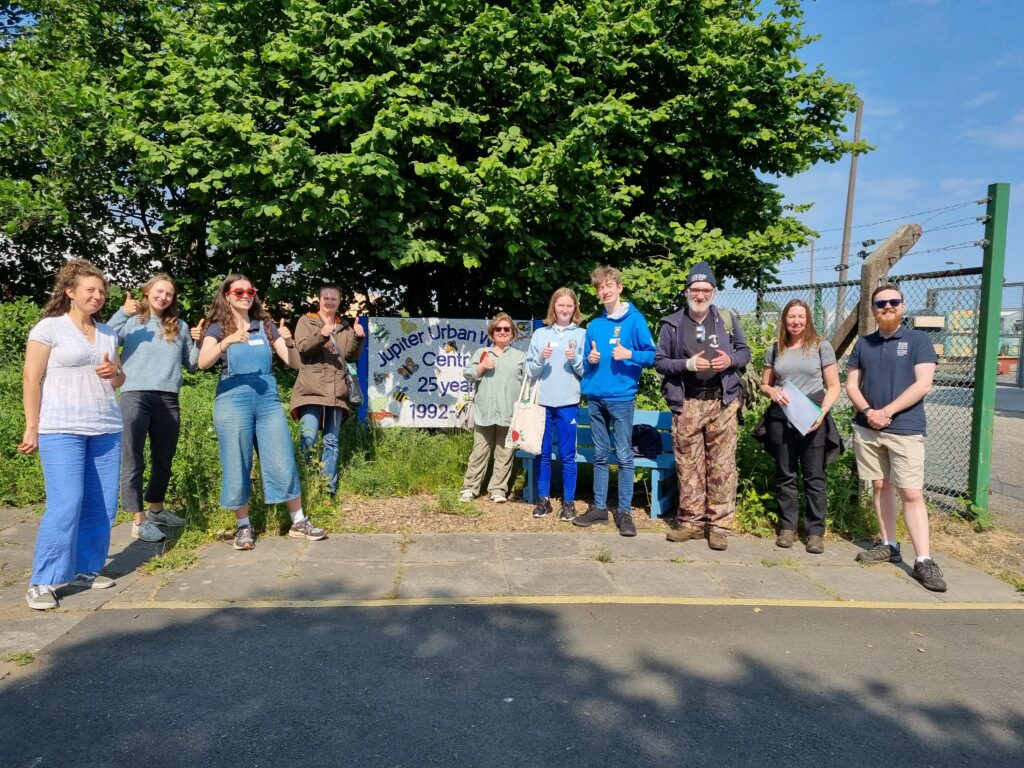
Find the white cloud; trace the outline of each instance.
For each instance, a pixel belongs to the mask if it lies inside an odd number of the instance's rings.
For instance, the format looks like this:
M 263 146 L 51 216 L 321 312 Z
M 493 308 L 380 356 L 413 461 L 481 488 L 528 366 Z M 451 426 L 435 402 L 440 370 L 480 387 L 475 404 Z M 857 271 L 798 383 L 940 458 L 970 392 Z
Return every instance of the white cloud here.
M 992 128 L 974 129 L 967 129 L 964 134 L 969 138 L 987 144 L 990 148 L 1004 150 L 1024 149 L 1024 110 L 1016 114 L 1004 125 Z
M 917 197 L 915 193 L 923 186 L 918 178 L 906 176 L 895 176 L 867 179 L 858 183 L 857 198 L 866 200 L 890 202 L 901 202 L 910 200 Z
M 980 196 L 985 193 L 990 180 L 986 178 L 948 177 L 941 180 L 940 185 L 940 189 L 945 192 L 957 197 L 964 195 L 976 195 Z
M 1000 95 L 1000 91 L 990 90 L 978 94 L 964 103 L 963 108 L 973 109 L 984 105 L 994 100 Z

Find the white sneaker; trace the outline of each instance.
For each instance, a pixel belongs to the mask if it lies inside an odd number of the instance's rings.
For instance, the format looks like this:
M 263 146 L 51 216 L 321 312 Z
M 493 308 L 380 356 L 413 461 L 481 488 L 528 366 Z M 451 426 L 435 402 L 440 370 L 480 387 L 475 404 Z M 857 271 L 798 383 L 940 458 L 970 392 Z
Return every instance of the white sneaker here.
M 159 511 L 148 510 L 146 518 L 147 521 L 158 525 L 162 525 L 170 527 L 182 527 L 186 524 L 184 519 L 170 510 L 165 508 Z
M 93 589 L 104 589 L 113 587 L 116 583 L 113 579 L 95 572 L 77 574 L 71 582 L 69 582 L 69 586 L 75 586 Z
M 459 498 L 460 502 L 466 503 L 470 502 L 475 498 L 475 494 L 469 490 L 463 490 L 461 493 Z
M 52 586 L 46 585 L 30 585 L 26 597 L 26 601 L 30 608 L 37 610 L 49 610 L 58 607 L 59 603 L 55 590 Z
M 491 502 L 498 504 L 505 503 L 507 502 L 507 497 L 498 493 L 492 493 L 489 498 Z
M 148 520 L 144 520 L 141 525 L 133 522 L 131 530 L 131 538 L 147 542 L 156 542 L 164 540 L 167 536 L 153 523 Z

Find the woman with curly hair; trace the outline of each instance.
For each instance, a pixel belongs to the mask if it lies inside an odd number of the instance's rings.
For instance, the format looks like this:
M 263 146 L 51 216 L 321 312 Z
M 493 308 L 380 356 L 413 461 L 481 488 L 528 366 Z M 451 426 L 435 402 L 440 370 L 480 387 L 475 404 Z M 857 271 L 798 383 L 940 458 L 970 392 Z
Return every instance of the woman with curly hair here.
M 196 371 L 199 350 L 185 321 L 180 318 L 176 284 L 168 274 L 160 273 L 150 278 L 141 289 L 141 299 L 136 300 L 126 291 L 124 304 L 109 321 L 123 345 L 122 355 L 127 381 L 122 389 L 120 402 L 124 424 L 121 465 L 121 508 L 134 516 L 131 537 L 150 542 L 162 541 L 166 536 L 158 526 L 181 527 L 185 522 L 177 513 L 163 507 L 180 430 L 179 392 L 183 384 L 182 367 Z M 147 436 L 149 440 L 151 465 L 148 483 L 143 495 L 144 452 Z M 143 512 L 143 500 L 148 504 L 148 512 Z
M 301 489 L 292 442 L 272 368 L 273 353 L 291 368 L 299 369 L 300 361 L 292 335 L 282 319 L 276 327 L 249 279 L 242 274 L 231 274 L 221 283 L 207 316 L 207 326 L 197 364 L 204 370 L 219 364 L 220 376 L 214 403 L 214 422 L 218 438 L 222 473 L 221 506 L 234 511 L 237 526 L 233 547 L 238 550 L 252 550 L 255 544 L 255 536 L 249 517 L 250 480 L 255 443 L 259 443 L 261 472 L 265 499 L 268 504 L 286 503 L 292 522 L 289 536 L 314 540 L 326 538 L 326 531 L 314 526 L 304 514 L 301 502 Z
M 32 609 L 45 610 L 58 607 L 57 589 L 66 584 L 86 588 L 109 588 L 115 581 L 99 573 L 106 559 L 116 514 L 122 426 L 122 418 L 114 390 L 125 382 L 117 352 L 117 334 L 95 318 L 104 305 L 108 286 L 103 274 L 88 260 L 77 259 L 67 262 L 58 273 L 53 292 L 42 313 L 42 319 L 29 331 L 23 378 L 23 399 L 26 427 L 18 450 L 26 455 L 39 451 L 46 490 L 46 509 L 38 530 L 30 586 L 25 600 Z

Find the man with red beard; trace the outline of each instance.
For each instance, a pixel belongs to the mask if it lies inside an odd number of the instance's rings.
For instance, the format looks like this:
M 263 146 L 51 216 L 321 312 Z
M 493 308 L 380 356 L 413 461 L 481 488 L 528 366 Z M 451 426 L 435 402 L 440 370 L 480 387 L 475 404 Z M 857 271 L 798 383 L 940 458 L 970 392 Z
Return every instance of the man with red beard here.
M 903 562 L 897 537 L 897 494 L 902 502 L 905 521 L 916 555 L 912 576 L 928 590 L 944 593 L 946 586 L 941 569 L 930 557 L 927 509 L 923 496 L 924 474 L 924 439 L 926 432 L 924 398 L 931 388 L 937 358 L 931 341 L 925 333 L 904 327 L 901 323 L 905 308 L 902 295 L 897 286 L 886 284 L 875 289 L 870 297 L 878 331 L 858 339 L 848 361 L 847 393 L 857 412 L 854 428 L 854 446 L 859 478 L 872 483 L 874 505 L 881 529 L 882 540 L 872 548 L 857 555 L 857 561 L 865 563 Z

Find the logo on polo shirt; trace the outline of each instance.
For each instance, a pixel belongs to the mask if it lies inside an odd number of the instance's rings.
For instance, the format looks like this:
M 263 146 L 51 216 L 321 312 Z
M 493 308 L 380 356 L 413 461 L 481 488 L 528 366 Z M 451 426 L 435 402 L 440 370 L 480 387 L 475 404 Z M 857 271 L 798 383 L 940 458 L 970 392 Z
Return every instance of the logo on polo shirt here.
M 909 350 L 909 346 L 908 342 L 904 341 L 900 341 L 897 343 L 896 356 L 907 356 Z

